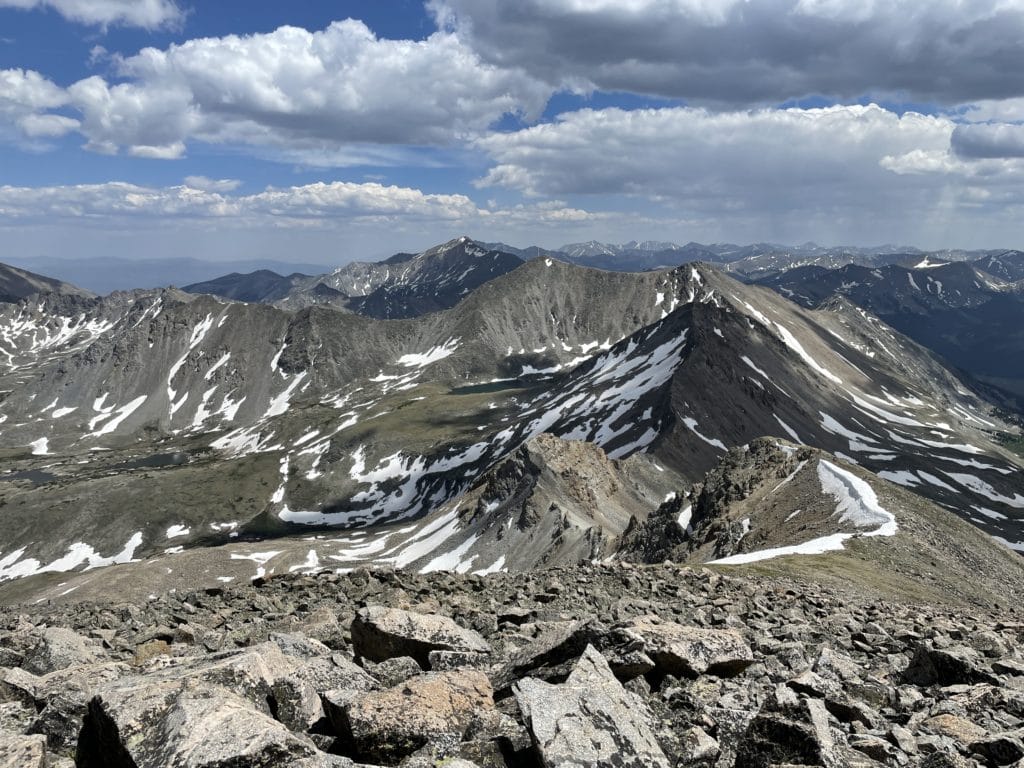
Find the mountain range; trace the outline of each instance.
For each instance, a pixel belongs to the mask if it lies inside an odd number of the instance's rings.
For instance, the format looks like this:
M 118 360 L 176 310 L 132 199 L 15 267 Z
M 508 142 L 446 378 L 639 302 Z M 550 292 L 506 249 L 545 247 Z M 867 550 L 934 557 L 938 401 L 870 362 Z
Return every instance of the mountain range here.
M 1024 398 L 1024 253 L 1014 251 L 970 261 L 941 262 L 927 257 L 910 266 L 888 265 L 873 268 L 852 264 L 832 269 L 816 266 L 797 267 L 759 281 L 806 307 L 817 307 L 841 295 L 934 352 L 956 368 L 988 386 L 990 395 L 1006 407 L 1021 412 Z
M 68 571 L 124 563 L 124 588 L 158 589 L 180 578 L 203 584 L 281 571 L 380 564 L 485 573 L 648 551 L 659 539 L 644 524 L 674 515 L 675 537 L 702 532 L 692 558 L 706 561 L 862 535 L 883 525 L 876 499 L 897 498 L 898 510 L 959 517 L 996 539 L 1024 550 L 1022 457 L 1013 451 L 1020 430 L 975 382 L 859 305 L 860 294 L 822 288 L 801 305 L 766 287 L 739 282 L 721 267 L 704 262 L 641 272 L 604 271 L 540 255 L 528 260 L 463 237 L 425 251 L 340 269 L 311 282 L 293 274 L 286 291 L 255 280 L 223 280 L 216 287 L 236 298 L 167 289 L 120 292 L 102 298 L 62 287 L 0 306 L 0 451 L 6 459 L 0 498 L 9 532 L 0 555 L 0 599 L 53 598 L 97 580 L 88 572 L 68 585 Z M 765 435 L 798 457 L 803 445 L 825 452 L 773 467 L 771 477 L 811 489 L 820 498 L 813 518 L 803 505 L 764 519 L 732 509 L 712 528 L 699 514 L 699 483 Z M 967 287 L 942 284 L 963 311 L 973 307 Z M 838 506 L 867 509 L 863 516 L 824 513 Z M 930 313 L 948 304 L 920 302 Z

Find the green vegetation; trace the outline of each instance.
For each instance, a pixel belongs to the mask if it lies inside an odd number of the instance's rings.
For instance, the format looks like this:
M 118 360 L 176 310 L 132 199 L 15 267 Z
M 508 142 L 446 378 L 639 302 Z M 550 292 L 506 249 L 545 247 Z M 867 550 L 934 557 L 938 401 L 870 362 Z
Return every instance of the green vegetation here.
M 1007 433 L 998 433 L 997 438 L 998 442 L 1009 450 L 1024 458 L 1024 435 Z

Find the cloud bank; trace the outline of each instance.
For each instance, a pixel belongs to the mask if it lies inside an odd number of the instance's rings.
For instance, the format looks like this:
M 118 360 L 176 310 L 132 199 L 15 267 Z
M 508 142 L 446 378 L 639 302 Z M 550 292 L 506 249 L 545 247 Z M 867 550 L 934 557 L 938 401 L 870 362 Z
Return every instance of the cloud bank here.
M 118 25 L 137 27 L 151 30 L 177 25 L 182 21 L 184 14 L 173 0 L 0 0 L 0 8 L 13 8 L 25 10 L 52 9 L 68 20 L 82 24 L 103 26 Z

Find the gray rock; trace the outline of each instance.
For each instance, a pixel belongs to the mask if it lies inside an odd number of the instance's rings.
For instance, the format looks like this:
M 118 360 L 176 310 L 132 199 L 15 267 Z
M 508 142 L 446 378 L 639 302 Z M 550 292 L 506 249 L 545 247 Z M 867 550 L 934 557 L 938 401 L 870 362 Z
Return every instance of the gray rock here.
M 539 637 L 526 646 L 512 653 L 490 676 L 495 692 L 504 692 L 517 680 L 528 675 L 542 679 L 564 678 L 570 673 L 577 660 L 588 645 L 598 645 L 606 631 L 605 627 L 595 620 L 559 622 L 549 625 Z
M 823 702 L 817 699 L 806 699 L 801 707 L 788 707 L 783 711 L 761 711 L 752 719 L 737 748 L 736 765 L 765 766 L 776 764 L 799 764 L 824 766 L 828 768 L 847 768 L 850 764 L 849 759 L 837 743 L 835 732 L 828 721 L 828 713 Z
M 275 679 L 271 687 L 274 704 L 274 717 L 291 730 L 297 732 L 307 732 L 326 716 L 318 691 L 310 682 L 296 673 Z
M 0 734 L 20 735 L 28 732 L 30 726 L 37 716 L 36 707 L 22 704 L 17 702 L 0 703 Z
M 661 621 L 657 616 L 645 616 L 633 620 L 627 627 L 643 638 L 646 646 L 645 651 L 654 661 L 660 671 L 667 674 L 693 676 L 705 674 L 727 677 L 739 674 L 754 662 L 752 650 L 739 633 L 731 629 L 711 629 L 684 626 L 673 622 Z
M 652 730 L 650 713 L 642 701 L 624 689 L 600 654 L 589 645 L 564 684 L 556 685 L 529 678 L 519 681 L 512 690 L 546 768 L 613 765 L 623 768 L 668 768 L 669 763 Z
M 906 728 L 895 724 L 889 731 L 889 737 L 893 744 L 906 754 L 910 755 L 914 755 L 918 753 L 918 746 L 917 741 L 912 732 Z
M 193 679 L 180 682 L 119 681 L 106 687 L 90 702 L 76 754 L 77 768 L 163 768 L 168 765 L 189 768 L 265 768 L 317 756 L 317 750 L 309 739 L 292 733 L 283 725 L 265 714 L 254 709 L 249 701 L 222 687 Z
M 68 629 L 60 627 L 47 627 L 42 632 L 36 645 L 26 655 L 23 665 L 24 669 L 35 674 L 41 675 L 79 665 L 86 665 L 96 663 L 105 657 L 101 650 L 94 646 L 84 637 Z
M 319 693 L 329 690 L 342 688 L 363 691 L 375 690 L 380 687 L 379 683 L 363 669 L 338 652 L 327 658 L 317 658 L 311 659 L 295 668 L 294 674 L 307 682 Z
M 352 640 L 356 655 L 378 662 L 398 656 L 411 656 L 424 668 L 429 664 L 429 652 L 437 650 L 490 653 L 490 646 L 477 632 L 463 628 L 447 616 L 432 614 L 423 614 L 379 606 L 369 606 L 358 611 L 351 628 Z
M 997 679 L 992 673 L 989 666 L 974 649 L 964 646 L 939 649 L 923 643 L 917 645 L 910 664 L 904 673 L 904 681 L 919 686 L 941 685 L 946 686 L 958 684 L 985 683 L 996 683 Z
M 10 735 L 0 734 L 0 768 L 48 768 L 45 738 L 38 735 Z
M 461 651 L 431 651 L 428 656 L 429 668 L 436 671 L 445 671 L 459 669 L 481 669 L 490 665 L 492 658 L 490 654 Z
M 88 704 L 88 697 L 80 691 L 71 690 L 51 697 L 29 726 L 28 733 L 43 735 L 48 747 L 51 751 L 73 751 L 78 739 Z
M 328 692 L 324 698 L 325 706 L 338 735 L 357 758 L 392 764 L 426 746 L 434 748 L 442 755 L 450 753 L 474 723 L 495 713 L 491 687 L 485 675 L 480 671 L 465 670 L 459 671 L 426 673 L 387 690 L 366 693 L 348 692 Z
M 1003 675 L 1017 676 L 1018 677 L 1024 676 L 1024 662 L 1018 659 L 1010 658 L 997 660 L 992 663 L 992 670 L 998 674 Z
M 321 642 L 297 633 L 285 633 L 275 632 L 270 634 L 269 641 L 277 646 L 286 656 L 302 659 L 309 659 L 328 656 L 332 653 L 331 649 Z
M 42 684 L 41 678 L 20 668 L 0 669 L 0 700 L 7 702 L 18 702 L 32 707 L 37 701 Z
M 248 699 L 261 711 L 270 714 L 268 702 L 272 697 L 272 689 L 275 681 L 290 675 L 303 666 L 300 661 L 285 656 L 276 644 L 265 643 L 239 651 L 227 651 L 200 657 L 164 658 L 157 661 L 158 666 L 146 674 L 147 678 L 153 682 L 191 680 L 218 685 Z
M 999 766 L 1014 764 L 1024 758 L 1024 731 L 992 734 L 970 743 L 969 748 L 971 752 L 984 758 L 987 764 Z
M 682 740 L 683 752 L 682 757 L 686 766 L 695 766 L 713 763 L 719 755 L 721 750 L 717 741 L 711 737 L 698 725 L 687 730 L 683 735 Z
M 379 682 L 381 686 L 388 688 L 396 685 L 422 673 L 423 669 L 417 661 L 409 656 L 401 656 L 388 659 L 376 664 L 367 660 L 363 662 L 367 672 Z M 439 652 L 433 651 L 431 655 Z

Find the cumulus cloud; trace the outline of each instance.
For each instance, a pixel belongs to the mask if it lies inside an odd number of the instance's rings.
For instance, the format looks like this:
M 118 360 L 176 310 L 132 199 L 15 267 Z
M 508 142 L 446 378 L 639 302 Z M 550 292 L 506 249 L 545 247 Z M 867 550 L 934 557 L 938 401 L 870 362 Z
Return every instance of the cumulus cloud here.
M 176 25 L 183 19 L 183 12 L 173 0 L 0 0 L 0 7 L 14 8 L 26 10 L 39 9 L 52 9 L 68 20 L 83 24 L 105 26 L 115 25 L 139 27 L 151 30 Z
M 36 130 L 78 129 L 86 137 L 88 150 L 111 154 L 122 151 L 141 157 L 175 158 L 184 155 L 190 140 L 272 148 L 295 157 L 305 155 L 328 164 L 354 164 L 378 159 L 373 147 L 401 145 L 444 145 L 486 129 L 508 112 L 535 119 L 546 104 L 551 89 L 519 71 L 485 63 L 453 34 L 439 32 L 422 41 L 379 39 L 360 21 L 349 19 L 315 32 L 287 26 L 265 34 L 196 39 L 161 50 L 149 47 L 128 58 L 116 58 L 118 82 L 94 76 L 78 81 L 63 91 L 50 84 L 52 107 L 66 103 L 76 111 L 80 125 L 65 123 L 35 124 Z M 45 101 L 29 110 L 33 114 L 46 111 Z
M 537 196 L 589 196 L 596 200 L 609 199 L 622 210 L 632 198 L 652 215 L 715 224 L 719 230 L 793 238 L 809 232 L 830 232 L 846 242 L 862 242 L 889 231 L 891 239 L 905 239 L 919 227 L 978 199 L 980 190 L 1007 189 L 1021 180 L 1016 165 L 962 161 L 952 153 L 949 142 L 957 126 L 950 119 L 911 113 L 900 114 L 872 105 L 803 109 L 714 112 L 701 108 L 672 108 L 626 111 L 618 109 L 586 110 L 564 114 L 557 121 L 511 133 L 493 133 L 477 143 L 496 163 L 477 183 L 480 187 L 502 187 Z M 863 232 L 864 222 L 871 222 L 871 232 Z
M 535 126 L 513 133 L 493 133 L 477 142 L 497 163 L 478 184 L 482 186 L 503 186 L 535 195 L 626 193 L 652 198 L 718 200 L 726 194 L 736 202 L 751 195 L 775 196 L 789 187 L 796 196 L 808 185 L 815 185 L 805 193 L 813 199 L 825 184 L 841 190 L 860 181 L 881 180 L 880 158 L 922 148 L 947 149 L 953 125 L 949 120 L 912 113 L 900 116 L 875 105 L 802 109 L 714 112 L 701 108 L 670 108 L 627 111 L 622 109 L 584 110 L 563 114 L 554 123 Z
M 550 83 L 582 89 L 620 90 L 709 103 L 767 104 L 816 94 L 847 101 L 867 94 L 949 104 L 1024 95 L 1024 82 L 1017 74 L 1024 69 L 1024 4 L 1018 0 L 889 0 L 765 0 L 757 2 L 734 0 L 517 0 L 429 0 L 438 23 L 456 31 L 486 60 L 506 66 L 522 67 Z
M 0 136 L 7 134 L 11 139 L 25 138 L 29 139 L 58 137 L 76 129 L 79 124 L 78 120 L 49 112 L 65 105 L 69 101 L 65 91 L 39 73 L 31 70 L 8 69 L 0 71 Z

